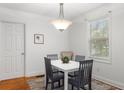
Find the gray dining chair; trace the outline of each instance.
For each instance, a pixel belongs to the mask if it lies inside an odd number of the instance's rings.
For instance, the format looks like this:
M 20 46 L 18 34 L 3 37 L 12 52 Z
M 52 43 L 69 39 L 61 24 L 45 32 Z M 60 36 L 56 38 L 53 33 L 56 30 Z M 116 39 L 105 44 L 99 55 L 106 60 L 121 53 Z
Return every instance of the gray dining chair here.
M 58 54 L 47 54 L 47 58 L 48 58 L 52 60 L 58 60 Z M 53 67 L 52 68 L 54 73 L 58 73 L 59 71 L 59 70 Z
M 85 87 L 87 84 L 90 91 L 92 88 L 91 84 L 92 78 L 92 72 L 93 60 L 83 60 L 85 61 L 80 61 L 79 72 L 78 70 L 79 74 L 74 78 L 69 78 L 68 83 L 72 85 L 72 90 L 75 86 L 79 91 L 80 88 L 85 89 Z
M 81 55 L 76 55 L 75 57 L 75 61 L 80 62 L 80 61 L 84 61 L 85 60 L 85 56 Z
M 63 51 L 60 53 L 61 57 L 61 58 L 65 57 L 65 56 L 69 58 L 69 60 L 72 60 L 73 58 L 73 52 L 71 51 Z
M 85 60 L 85 56 L 81 55 L 76 55 L 75 58 L 76 63 L 77 62 L 84 61 Z M 71 72 L 67 75 L 70 77 L 76 77 L 77 76 L 79 72 L 77 71 L 73 71 L 75 72 Z
M 45 62 L 46 76 L 46 85 L 45 89 L 47 89 L 48 85 L 48 83 L 51 83 L 51 89 L 54 89 L 55 88 L 54 85 L 55 82 L 59 82 L 58 83 L 59 88 L 61 85 L 60 84 L 60 80 L 64 80 L 64 74 L 57 72 L 59 73 L 53 73 L 52 65 L 51 64 L 51 60 L 49 58 L 45 57 L 44 58 Z
M 58 54 L 47 54 L 47 58 L 51 59 L 52 60 L 58 60 Z

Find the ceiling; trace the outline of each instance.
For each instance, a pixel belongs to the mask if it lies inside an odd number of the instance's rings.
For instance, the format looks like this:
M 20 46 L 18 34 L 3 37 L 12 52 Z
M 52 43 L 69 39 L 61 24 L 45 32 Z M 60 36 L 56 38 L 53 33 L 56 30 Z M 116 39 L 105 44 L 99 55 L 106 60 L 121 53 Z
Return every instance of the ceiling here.
M 57 18 L 59 13 L 59 4 L 57 3 L 0 3 L 1 8 L 2 7 L 6 7 L 7 8 L 21 11 L 33 13 L 46 16 L 50 17 Z M 64 6 L 64 12 L 65 18 L 70 19 L 72 19 L 78 16 L 79 16 L 79 15 L 91 10 L 99 7 L 105 4 L 101 3 L 65 3 Z

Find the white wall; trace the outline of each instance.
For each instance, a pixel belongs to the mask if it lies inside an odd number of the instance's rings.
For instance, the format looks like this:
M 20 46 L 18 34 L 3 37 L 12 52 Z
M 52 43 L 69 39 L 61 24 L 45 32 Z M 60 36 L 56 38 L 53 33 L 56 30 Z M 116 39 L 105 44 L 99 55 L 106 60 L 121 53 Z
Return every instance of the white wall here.
M 86 30 L 85 26 L 85 22 L 81 21 L 83 22 L 77 23 L 79 22 L 73 22 L 72 26 L 69 28 L 69 46 L 72 52 L 73 51 L 75 56 L 76 54 L 85 55 L 86 55 L 86 49 L 85 51 L 86 47 L 85 44 L 86 46 L 86 41 L 85 43 L 86 39 L 86 32 L 85 28 Z
M 62 32 L 56 30 L 49 22 L 52 18 L 50 18 L 42 16 L 29 13 L 21 12 L 0 7 L 0 20 L 8 21 L 13 22 L 20 22 L 25 24 L 25 35 L 26 43 L 25 41 L 26 58 L 25 63 L 26 61 L 26 76 L 39 75 L 44 74 L 44 61 L 43 57 L 47 55 L 45 54 L 51 53 L 55 53 L 59 54 L 61 50 L 62 51 L 65 50 L 69 50 L 68 45 L 68 31 Z M 44 44 L 34 44 L 34 34 L 44 34 Z
M 71 50 L 72 50 L 77 53 L 83 54 L 87 56 L 87 54 L 88 50 L 89 50 L 87 46 L 88 42 L 88 38 L 86 24 L 86 20 L 84 19 L 93 19 L 98 17 L 101 16 L 105 15 L 110 10 L 112 10 L 112 44 L 112 62 L 113 63 L 109 64 L 98 62 L 94 62 L 93 71 L 94 78 L 96 78 L 102 80 L 106 82 L 114 85 L 124 89 L 124 73 L 123 75 L 124 67 L 124 33 L 124 4 L 109 4 L 107 5 L 102 7 L 86 13 L 85 15 L 81 15 L 75 19 L 73 20 L 75 24 L 69 29 L 70 31 L 69 36 L 70 34 L 70 46 Z

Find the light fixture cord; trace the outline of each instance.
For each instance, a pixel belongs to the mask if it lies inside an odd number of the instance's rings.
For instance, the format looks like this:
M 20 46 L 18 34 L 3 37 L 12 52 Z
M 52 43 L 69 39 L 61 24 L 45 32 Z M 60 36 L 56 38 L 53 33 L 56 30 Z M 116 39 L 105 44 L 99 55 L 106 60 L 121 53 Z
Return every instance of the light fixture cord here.
M 60 3 L 60 8 L 59 17 L 60 19 L 64 19 L 64 15 L 63 8 L 63 3 Z

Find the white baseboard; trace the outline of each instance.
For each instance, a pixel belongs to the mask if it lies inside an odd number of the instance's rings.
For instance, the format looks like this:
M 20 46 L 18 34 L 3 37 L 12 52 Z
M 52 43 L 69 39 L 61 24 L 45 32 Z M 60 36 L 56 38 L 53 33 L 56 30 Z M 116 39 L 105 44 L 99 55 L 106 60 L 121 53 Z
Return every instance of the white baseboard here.
M 124 83 L 121 83 L 117 81 L 111 80 L 107 78 L 95 75 L 93 75 L 93 78 L 97 80 L 102 81 L 113 86 L 117 87 L 121 89 L 124 89 Z
M 36 72 L 31 72 L 33 73 L 26 73 L 26 75 L 24 76 L 28 77 L 37 76 L 44 75 L 44 74 Z

